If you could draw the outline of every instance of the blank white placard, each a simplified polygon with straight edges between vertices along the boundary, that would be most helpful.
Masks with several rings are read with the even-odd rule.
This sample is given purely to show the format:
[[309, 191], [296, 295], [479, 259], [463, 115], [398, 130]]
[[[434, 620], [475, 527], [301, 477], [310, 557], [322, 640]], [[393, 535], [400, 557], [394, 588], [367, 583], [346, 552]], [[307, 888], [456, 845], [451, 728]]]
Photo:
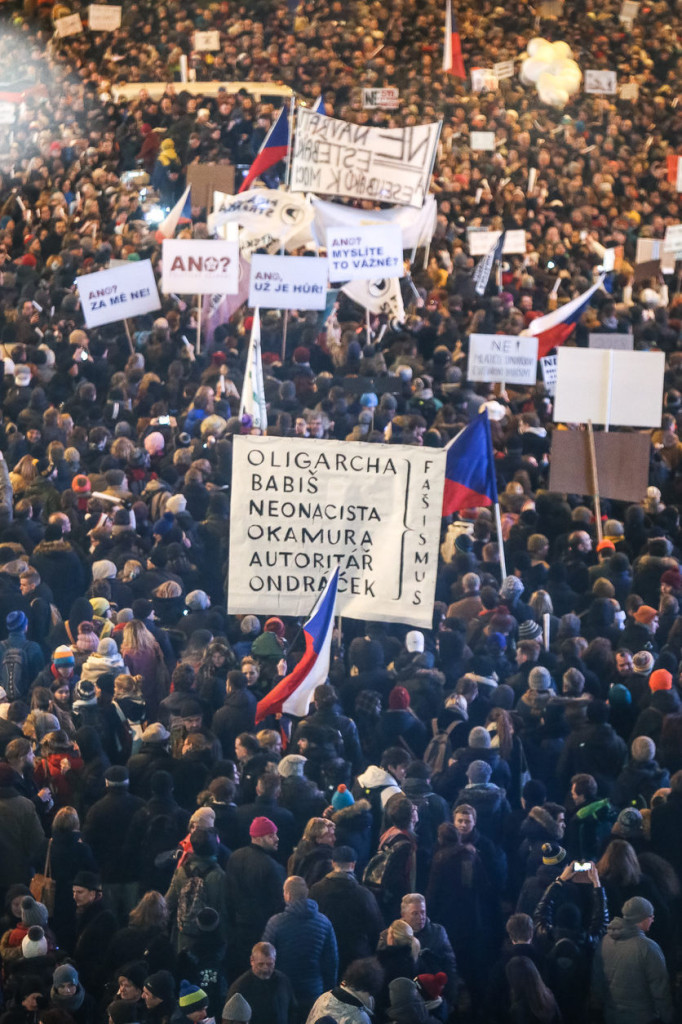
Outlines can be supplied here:
[[[557, 353], [557, 372], [554, 417], [555, 422], [585, 423], [589, 420], [596, 424], [607, 423], [616, 426], [649, 427], [659, 426], [661, 422], [665, 353], [567, 348], [560, 347]], [[610, 404], [609, 413], [609, 369], [612, 365]]]

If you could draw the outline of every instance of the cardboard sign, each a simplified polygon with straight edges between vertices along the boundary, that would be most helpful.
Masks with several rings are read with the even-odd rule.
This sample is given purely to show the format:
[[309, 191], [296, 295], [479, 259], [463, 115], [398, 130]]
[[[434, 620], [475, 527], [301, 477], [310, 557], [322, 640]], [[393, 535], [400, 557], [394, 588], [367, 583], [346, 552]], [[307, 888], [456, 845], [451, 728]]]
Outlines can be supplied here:
[[504, 60], [493, 65], [493, 69], [499, 81], [513, 77], [515, 72], [515, 67], [514, 60]]
[[654, 260], [659, 260], [661, 256], [661, 240], [639, 237], [637, 239], [635, 261], [636, 264], [647, 263]]
[[399, 105], [399, 89], [394, 87], [388, 87], [384, 88], [363, 88], [363, 109], [398, 109]]
[[91, 31], [114, 31], [121, 27], [122, 6], [111, 6], [104, 4], [91, 4], [88, 9], [88, 23]]
[[622, 22], [631, 24], [639, 14], [640, 3], [636, 0], [623, 0], [623, 1], [619, 15], [619, 20]]
[[328, 277], [328, 260], [319, 258], [276, 256], [254, 254], [251, 261], [251, 272], [248, 305], [270, 309], [320, 310], [325, 308]]
[[193, 49], [197, 52], [208, 52], [220, 50], [220, 34], [219, 30], [209, 30], [207, 31], [195, 31], [193, 37]]
[[380, 277], [403, 277], [403, 252], [402, 233], [399, 225], [368, 225], [352, 230], [336, 228], [327, 228], [327, 257], [329, 265], [329, 279], [333, 282], [342, 282], [361, 279], [368, 280], [375, 280]]
[[633, 351], [634, 339], [632, 334], [615, 332], [613, 333], [603, 332], [589, 333], [589, 349], [610, 349], [626, 351]]
[[470, 131], [469, 143], [470, 149], [476, 151], [495, 151], [495, 131]]
[[[499, 239], [501, 232], [486, 229], [468, 228], [468, 240], [469, 252], [471, 256], [486, 255]], [[503, 248], [503, 255], [516, 254], [526, 254], [526, 234], [524, 229], [507, 230]]]
[[157, 310], [161, 307], [151, 261], [145, 260], [91, 274], [78, 278], [78, 290], [87, 328], [93, 328]]
[[555, 422], [604, 424], [638, 427], [659, 426], [661, 418], [665, 353], [659, 352], [614, 351], [563, 347], [558, 350], [557, 385], [554, 407]]
[[381, 128], [353, 124], [299, 107], [291, 160], [290, 190], [296, 192], [306, 191], [404, 205], [421, 207], [430, 186], [430, 174], [439, 135], [439, 123], [432, 123], [395, 128]]
[[76, 14], [72, 14], [58, 19], [54, 22], [55, 34], [58, 38], [66, 37], [74, 34], [78, 34], [83, 31], [83, 27], [80, 15]]
[[209, 211], [212, 207], [214, 194], [216, 190], [231, 194], [234, 192], [235, 175], [233, 166], [229, 164], [207, 163], [205, 164], [190, 164], [187, 168], [186, 182], [191, 185], [191, 193], [193, 205], [204, 207]]
[[667, 227], [666, 234], [664, 239], [663, 248], [665, 252], [682, 252], [682, 224], [675, 224]]
[[630, 83], [625, 83], [620, 87], [619, 94], [619, 98], [624, 101], [637, 102], [639, 97], [639, 85], [635, 82], [628, 82]]
[[592, 69], [593, 70], [586, 70], [584, 79], [585, 87], [584, 91], [588, 94], [609, 95], [614, 95], [617, 91], [617, 75], [616, 71]]
[[[620, 501], [639, 502], [645, 498], [648, 482], [650, 439], [647, 434], [635, 433], [595, 432], [594, 437], [599, 491], [601, 496]], [[565, 431], [553, 431], [550, 461], [549, 488], [550, 492], [584, 495], [593, 494], [593, 482], [589, 446], [589, 436], [587, 431]]]
[[441, 522], [445, 452], [422, 447], [279, 437], [234, 437], [228, 599], [228, 612], [308, 616], [315, 599], [338, 564], [340, 571], [336, 613], [352, 618], [398, 622], [431, 628]]
[[476, 382], [502, 382], [521, 385], [534, 386], [537, 378], [537, 361], [538, 343], [537, 338], [506, 335], [471, 334], [469, 338], [469, 350], [467, 370], [468, 380]]
[[471, 68], [471, 80], [472, 92], [476, 93], [484, 91], [495, 91], [499, 88], [498, 78], [494, 70], [486, 68]]
[[239, 243], [219, 240], [165, 239], [162, 248], [163, 269], [162, 276], [162, 289], [165, 294], [236, 294], [239, 286]]
[[556, 391], [557, 365], [557, 359], [556, 355], [553, 355], [540, 358], [540, 366], [543, 380], [546, 390], [550, 395], [554, 395]]

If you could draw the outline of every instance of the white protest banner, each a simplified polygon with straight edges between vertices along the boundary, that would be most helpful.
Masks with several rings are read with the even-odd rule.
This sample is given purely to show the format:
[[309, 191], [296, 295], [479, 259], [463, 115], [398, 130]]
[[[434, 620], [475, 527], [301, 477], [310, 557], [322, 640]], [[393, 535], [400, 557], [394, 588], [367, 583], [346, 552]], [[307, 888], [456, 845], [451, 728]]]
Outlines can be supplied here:
[[383, 314], [402, 323], [405, 317], [404, 305], [398, 278], [382, 278], [375, 280], [361, 280], [349, 281], [342, 286], [341, 290], [355, 302], [374, 313]]
[[243, 435], [234, 438], [228, 597], [228, 613], [306, 616], [336, 565], [341, 568], [336, 613], [352, 618], [397, 622], [431, 628], [441, 519], [445, 453], [421, 447]]
[[557, 355], [546, 356], [540, 359], [540, 364], [543, 381], [546, 389], [550, 395], [554, 395], [556, 390], [557, 366]]
[[311, 205], [303, 195], [269, 189], [252, 189], [237, 195], [232, 195], [216, 190], [213, 195], [214, 211], [208, 218], [209, 232], [216, 233], [227, 240], [227, 227], [238, 224], [241, 229], [239, 239], [242, 255], [249, 259], [256, 249], [265, 249], [275, 253], [283, 247], [293, 249], [313, 241], [311, 230], [313, 211]]
[[476, 151], [494, 151], [495, 147], [495, 131], [470, 131], [469, 142], [470, 149]]
[[641, 237], [637, 237], [635, 260], [636, 264], [649, 262], [660, 259], [662, 249], [660, 240]]
[[366, 280], [374, 280], [380, 277], [403, 277], [403, 252], [402, 233], [398, 225], [372, 225], [360, 227], [351, 231], [340, 228], [328, 228], [327, 233], [327, 257], [329, 265], [329, 278], [331, 282], [342, 282], [361, 279]]
[[292, 192], [313, 191], [325, 194], [421, 207], [429, 187], [431, 169], [435, 155], [440, 128], [438, 123], [387, 129], [352, 124], [299, 107], [291, 164], [290, 188]]
[[682, 252], [682, 224], [675, 224], [667, 227], [663, 245], [664, 252]]
[[72, 14], [58, 19], [54, 22], [55, 34], [58, 38], [61, 38], [80, 33], [83, 31], [83, 27], [80, 15], [76, 14]]
[[430, 242], [435, 230], [437, 211], [436, 196], [428, 195], [421, 209], [410, 207], [396, 207], [380, 210], [363, 210], [311, 197], [314, 214], [312, 233], [318, 244], [325, 245], [327, 228], [336, 227], [352, 231], [361, 226], [375, 224], [394, 224], [399, 226], [402, 232], [402, 244], [405, 249], [417, 248]]
[[554, 407], [554, 421], [569, 423], [586, 423], [590, 419], [594, 423], [638, 427], [651, 427], [660, 425], [665, 361], [665, 354], [661, 352], [617, 351], [560, 347], [557, 354], [557, 386]]
[[[467, 233], [470, 256], [486, 255], [499, 239], [501, 231], [473, 228], [469, 228]], [[526, 235], [524, 229], [507, 230], [503, 247], [503, 254], [526, 254]]]
[[163, 269], [162, 276], [162, 291], [166, 294], [237, 294], [239, 283], [239, 247], [237, 243], [218, 240], [164, 239], [162, 250]]
[[608, 70], [589, 69], [585, 71], [584, 88], [585, 93], [590, 94], [609, 95], [616, 94], [617, 90], [617, 72]]
[[363, 88], [363, 109], [397, 109], [399, 106], [399, 89], [394, 87], [388, 87], [384, 88]]
[[493, 65], [493, 69], [499, 81], [513, 77], [515, 72], [515, 65], [513, 60], [504, 60]]
[[630, 83], [625, 83], [620, 87], [619, 94], [619, 98], [624, 101], [637, 102], [639, 97], [639, 85], [635, 82], [628, 82]]
[[486, 68], [471, 68], [471, 82], [472, 92], [476, 93], [484, 91], [496, 91], [499, 85], [497, 76], [494, 70]]
[[78, 290], [87, 328], [97, 327], [157, 310], [161, 307], [151, 261], [145, 260], [131, 263], [124, 267], [118, 267], [87, 275], [78, 278]]
[[619, 19], [621, 22], [632, 23], [638, 15], [640, 6], [639, 0], [623, 0], [623, 1], [619, 15]]
[[469, 339], [469, 352], [467, 370], [467, 379], [476, 382], [503, 382], [511, 384], [534, 386], [537, 378], [537, 363], [538, 343], [537, 338], [506, 335], [470, 334]]
[[632, 334], [615, 332], [611, 333], [607, 332], [591, 332], [589, 335], [589, 342], [588, 347], [591, 349], [610, 349], [628, 351], [632, 351], [634, 346], [634, 339]]
[[88, 23], [90, 31], [116, 31], [121, 25], [122, 7], [117, 5], [95, 4], [91, 4], [88, 9]]
[[13, 124], [16, 118], [17, 110], [17, 106], [14, 102], [6, 101], [0, 101], [0, 124], [7, 125]]
[[208, 30], [206, 31], [195, 31], [193, 35], [193, 50], [197, 52], [220, 51], [220, 34], [219, 30]]
[[325, 308], [328, 277], [328, 260], [311, 257], [274, 256], [258, 254], [254, 254], [251, 261], [251, 272], [248, 305], [254, 307], [262, 307], [268, 309], [276, 309], [317, 310]]

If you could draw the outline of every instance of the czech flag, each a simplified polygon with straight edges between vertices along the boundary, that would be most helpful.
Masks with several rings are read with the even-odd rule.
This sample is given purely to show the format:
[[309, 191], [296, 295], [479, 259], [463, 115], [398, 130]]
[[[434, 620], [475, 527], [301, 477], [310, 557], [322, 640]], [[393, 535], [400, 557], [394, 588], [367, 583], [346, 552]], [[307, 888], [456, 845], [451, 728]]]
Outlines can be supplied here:
[[326, 110], [323, 96], [324, 95], [320, 94], [313, 105], [312, 110], [314, 112], [326, 116]]
[[159, 225], [155, 233], [156, 240], [160, 242], [164, 239], [170, 239], [174, 237], [175, 231], [179, 223], [192, 223], [191, 206], [191, 197], [190, 199], [191, 186], [187, 185], [183, 194], [165, 218]]
[[604, 277], [602, 274], [597, 283], [566, 304], [551, 312], [532, 321], [521, 334], [538, 338], [538, 358], [542, 358], [548, 355], [552, 348], [560, 346], [568, 339], [587, 307], [594, 293], [603, 286]]
[[463, 508], [495, 505], [498, 501], [492, 443], [488, 413], [485, 409], [446, 446], [446, 465], [442, 515], [447, 516]]
[[457, 27], [456, 20], [453, 14], [451, 0], [446, 0], [445, 31], [443, 62], [443, 70], [463, 79], [466, 78], [463, 61], [460, 36]]
[[307, 713], [315, 688], [326, 681], [329, 673], [331, 644], [339, 573], [338, 566], [320, 596], [313, 612], [303, 628], [305, 639], [305, 653], [292, 672], [283, 679], [257, 704], [256, 725], [270, 714], [284, 713], [303, 718]]
[[279, 115], [268, 133], [243, 182], [239, 189], [239, 193], [246, 191], [254, 180], [281, 160], [286, 158], [289, 146], [289, 125], [286, 105], [281, 110]]

